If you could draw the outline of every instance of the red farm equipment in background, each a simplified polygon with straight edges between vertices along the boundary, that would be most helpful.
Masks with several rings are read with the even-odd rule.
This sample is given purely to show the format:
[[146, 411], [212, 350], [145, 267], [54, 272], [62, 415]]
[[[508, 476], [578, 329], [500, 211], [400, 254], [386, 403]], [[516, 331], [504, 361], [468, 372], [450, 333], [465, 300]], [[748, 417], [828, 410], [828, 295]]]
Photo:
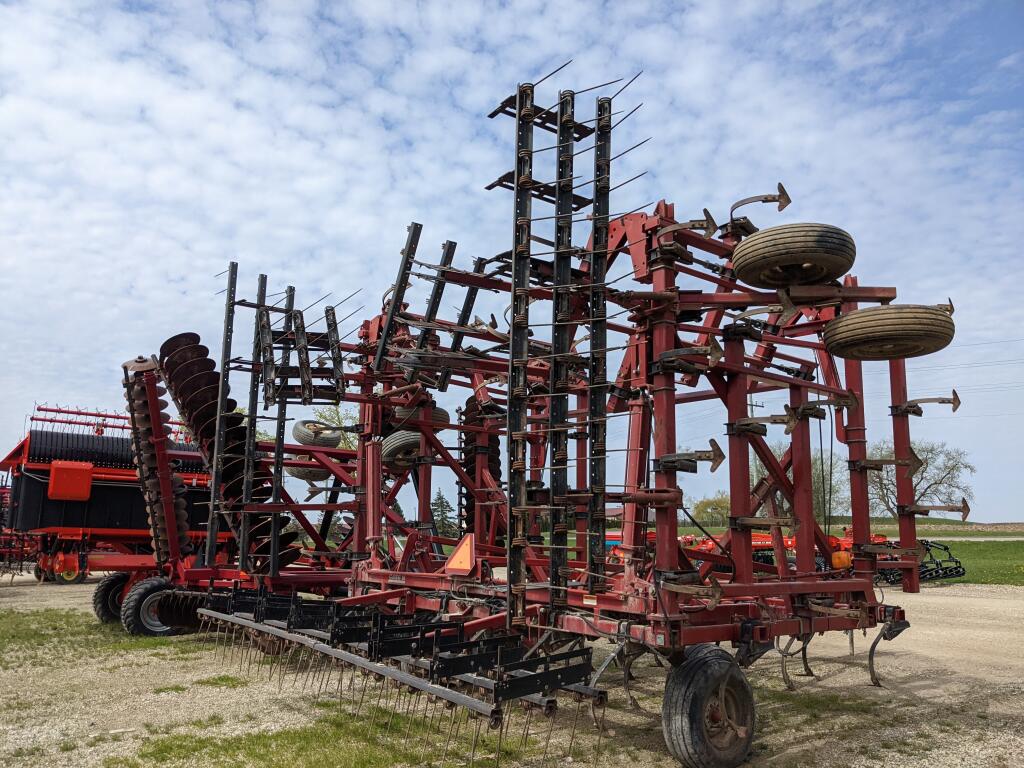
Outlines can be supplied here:
[[[0, 463], [0, 469], [10, 473], [2, 538], [3, 554], [11, 570], [30, 564], [38, 580], [63, 584], [81, 583], [90, 573], [107, 572], [97, 589], [96, 612], [105, 621], [118, 621], [120, 601], [133, 582], [155, 572], [154, 535], [140, 490], [131, 441], [129, 416], [89, 410], [38, 406], [30, 418], [31, 430]], [[182, 456], [183, 498], [186, 505], [185, 538], [192, 543], [203, 540], [205, 532], [197, 530], [207, 519], [208, 475], [183, 425], [173, 424], [173, 435]]]
[[[880, 628], [868, 657], [873, 681], [875, 648], [909, 626], [901, 607], [880, 602], [873, 583], [881, 567], [900, 571], [906, 591], [919, 588], [915, 515], [929, 512], [913, 499], [910, 415], [904, 359], [938, 351], [954, 337], [950, 306], [895, 305], [895, 288], [865, 286], [848, 273], [856, 255], [852, 237], [836, 226], [790, 223], [761, 230], [736, 210], [749, 203], [790, 204], [786, 189], [737, 201], [720, 227], [707, 211], [689, 221], [667, 203], [611, 214], [612, 164], [630, 150], [613, 153], [614, 97], [598, 96], [594, 116], [576, 117], [576, 93], [563, 89], [549, 108], [534, 104], [534, 84], [522, 84], [491, 113], [514, 119], [513, 169], [488, 186], [513, 192], [512, 247], [463, 269], [454, 266], [456, 243], [445, 241], [437, 264], [419, 255], [420, 224], [409, 225], [395, 283], [354, 340], [339, 332], [334, 306], [311, 322], [289, 286], [271, 303], [264, 275], [251, 299], [237, 295], [237, 265], [230, 264], [219, 364], [194, 332], [172, 336], [154, 354], [123, 366], [136, 454], [161, 574], [135, 584], [124, 603], [151, 605], [163, 624], [242, 640], [245, 648], [294, 648], [315, 675], [382, 682], [468, 712], [478, 728], [505, 726], [513, 705], [552, 716], [561, 693], [600, 712], [608, 698], [602, 678], [616, 660], [628, 685], [630, 664], [647, 653], [670, 665], [661, 721], [668, 751], [687, 767], [728, 768], [745, 760], [753, 737], [755, 701], [743, 669], [770, 651], [803, 656], [818, 633]], [[819, 528], [813, 513], [810, 423], [831, 415], [837, 444], [847, 447], [851, 489], [849, 543], [839, 546]], [[728, 531], [708, 546], [679, 539], [685, 477], [709, 463], [727, 468], [731, 503]], [[208, 466], [211, 480], [205, 544], [193, 555], [182, 554], [181, 476], [168, 409], [172, 402]], [[894, 456], [868, 459], [862, 362], [879, 360], [888, 367]], [[896, 464], [900, 536], [897, 546], [872, 539], [866, 473]], [[680, 450], [677, 431], [697, 403], [721, 403], [725, 454]], [[442, 477], [459, 487], [459, 534], [441, 536], [429, 502]], [[286, 436], [296, 409], [341, 405], [357, 409], [353, 425], [339, 429], [298, 420]], [[775, 390], [788, 396], [782, 413], [751, 417], [748, 396]], [[406, 292], [414, 276], [430, 281], [425, 309], [413, 311]], [[461, 291], [461, 310], [453, 320], [439, 317], [446, 289]], [[605, 548], [609, 515], [622, 519], [617, 556]], [[396, 501], [403, 490], [417, 499], [412, 520], [398, 513]], [[788, 448], [778, 458], [766, 440], [769, 429], [784, 433]], [[590, 643], [610, 643], [608, 657], [596, 664]], [[284, 481], [287, 475], [306, 482], [304, 500]], [[764, 465], [766, 476], [752, 484], [751, 456]], [[252, 328], [252, 346], [233, 347], [243, 328]], [[585, 148], [593, 152], [593, 166], [584, 170], [577, 159]], [[507, 322], [476, 320], [474, 311], [493, 312]], [[536, 132], [551, 133], [552, 145], [534, 146]], [[274, 439], [259, 439], [257, 421], [263, 418]], [[533, 161], [554, 158], [546, 175]], [[761, 554], [768, 541], [775, 556], [769, 564]], [[585, 246], [573, 233], [586, 221]]]

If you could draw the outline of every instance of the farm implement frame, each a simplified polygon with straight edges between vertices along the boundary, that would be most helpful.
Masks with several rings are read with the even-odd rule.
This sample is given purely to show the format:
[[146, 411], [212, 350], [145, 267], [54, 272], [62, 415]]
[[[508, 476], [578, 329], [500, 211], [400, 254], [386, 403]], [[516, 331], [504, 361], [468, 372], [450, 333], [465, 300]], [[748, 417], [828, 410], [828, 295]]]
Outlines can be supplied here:
[[[444, 241], [436, 264], [420, 255], [421, 224], [408, 225], [397, 275], [377, 314], [359, 323], [356, 339], [340, 332], [335, 306], [311, 322], [289, 285], [273, 303], [262, 275], [252, 298], [239, 296], [237, 264], [228, 269], [224, 329], [217, 361], [195, 332], [171, 336], [154, 355], [124, 364], [139, 470], [155, 528], [163, 531], [162, 576], [151, 585], [161, 621], [261, 648], [289, 646], [312, 658], [466, 709], [494, 728], [502, 727], [512, 701], [553, 713], [559, 692], [600, 710], [608, 696], [602, 684], [613, 660], [624, 671], [646, 652], [669, 664], [662, 723], [669, 752], [686, 766], [734, 766], [745, 760], [754, 734], [754, 700], [742, 670], [771, 650], [805, 649], [817, 633], [880, 628], [868, 664], [880, 639], [892, 640], [909, 625], [900, 607], [879, 602], [873, 583], [881, 566], [900, 572], [906, 592], [919, 589], [915, 516], [931, 511], [914, 503], [909, 423], [922, 409], [908, 397], [905, 358], [938, 351], [953, 339], [952, 306], [897, 305], [895, 288], [863, 285], [849, 273], [855, 258], [853, 239], [840, 228], [818, 224], [787, 224], [760, 230], [737, 209], [752, 204], [789, 205], [786, 189], [739, 200], [720, 227], [707, 210], [687, 221], [669, 202], [613, 214], [610, 199], [613, 168], [631, 149], [612, 151], [612, 130], [632, 113], [615, 107], [626, 85], [579, 118], [576, 92], [562, 89], [546, 108], [535, 103], [535, 84], [523, 83], [490, 114], [514, 122], [513, 168], [487, 186], [512, 193], [511, 249], [458, 268], [455, 241]], [[837, 550], [813, 516], [810, 424], [830, 414], [850, 470], [850, 547]], [[210, 509], [205, 547], [185, 558], [176, 544], [176, 462], [184, 458], [169, 442], [168, 409], [172, 402], [209, 467]], [[685, 475], [721, 465], [727, 470], [731, 504], [728, 530], [709, 551], [678, 540]], [[882, 359], [888, 366], [893, 457], [868, 459], [862, 363]], [[875, 543], [870, 530], [867, 473], [896, 464], [900, 536], [897, 546]], [[695, 404], [712, 401], [723, 407], [725, 449], [679, 450], [677, 429]], [[455, 480], [459, 494], [458, 536], [441, 536], [429, 502], [442, 474]], [[356, 409], [350, 426], [293, 420], [295, 409], [341, 405]], [[752, 417], [747, 397], [764, 391], [788, 394], [783, 413]], [[425, 308], [413, 312], [406, 292], [415, 277], [431, 283]], [[605, 545], [609, 517], [621, 520], [620, 556], [610, 559]], [[456, 289], [462, 301], [457, 318], [441, 318], [442, 300]], [[758, 532], [769, 535], [776, 556], [770, 565], [756, 555]], [[505, 324], [477, 319], [486, 298], [504, 314]], [[418, 500], [409, 520], [395, 509], [403, 488]], [[769, 430], [780, 432], [788, 447], [779, 457], [765, 440]], [[612, 651], [603, 661], [592, 656], [591, 641], [610, 642]], [[610, 439], [609, 424], [625, 426], [625, 441]], [[766, 472], [753, 484], [751, 458]], [[458, 403], [457, 418], [441, 406]]]

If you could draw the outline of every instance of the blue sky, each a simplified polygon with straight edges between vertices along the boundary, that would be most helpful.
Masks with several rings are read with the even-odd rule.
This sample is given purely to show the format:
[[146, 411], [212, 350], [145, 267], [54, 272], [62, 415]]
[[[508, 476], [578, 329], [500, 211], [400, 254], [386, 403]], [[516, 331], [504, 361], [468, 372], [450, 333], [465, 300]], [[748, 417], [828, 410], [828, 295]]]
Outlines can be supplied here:
[[[915, 436], [964, 445], [978, 467], [976, 513], [983, 520], [1024, 519], [1017, 489], [1023, 428], [1024, 310], [1013, 289], [1022, 283], [1018, 229], [1024, 218], [1024, 6], [1016, 2], [936, 3], [791, 2], [677, 3], [134, 3], [0, 2], [0, 256], [4, 277], [0, 436], [13, 445], [34, 401], [120, 408], [119, 364], [181, 330], [196, 330], [215, 345], [220, 327], [219, 273], [230, 258], [241, 262], [243, 282], [266, 270], [279, 287], [290, 281], [310, 303], [330, 290], [340, 297], [359, 284], [369, 313], [391, 282], [408, 220], [425, 224], [422, 252], [432, 254], [447, 237], [459, 241], [459, 262], [507, 249], [511, 199], [482, 187], [510, 167], [510, 122], [486, 120], [486, 113], [516, 85], [572, 57], [576, 63], [546, 86], [579, 88], [644, 69], [627, 100], [645, 105], [615, 135], [620, 148], [651, 135], [654, 139], [621, 163], [620, 180], [646, 169], [648, 176], [616, 193], [613, 211], [665, 197], [687, 218], [706, 206], [722, 221], [732, 200], [786, 183], [795, 201], [785, 213], [752, 212], [759, 226], [798, 220], [830, 222], [851, 231], [859, 247], [855, 271], [865, 283], [899, 286], [901, 302], [955, 301], [958, 335], [955, 345], [932, 359], [911, 363], [913, 394], [927, 397], [957, 387], [966, 403], [955, 417], [939, 408], [914, 423]], [[681, 448], [721, 431], [721, 415], [710, 412], [681, 424]], [[699, 498], [725, 480], [717, 477], [687, 478], [686, 493]], [[871, 403], [876, 438], [885, 436], [885, 400]]]

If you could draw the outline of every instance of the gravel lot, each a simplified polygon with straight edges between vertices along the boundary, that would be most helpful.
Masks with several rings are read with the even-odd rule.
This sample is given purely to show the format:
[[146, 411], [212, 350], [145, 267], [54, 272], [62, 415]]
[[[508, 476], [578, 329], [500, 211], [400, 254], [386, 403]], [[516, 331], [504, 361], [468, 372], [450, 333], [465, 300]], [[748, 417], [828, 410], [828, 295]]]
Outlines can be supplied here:
[[[856, 655], [850, 658], [847, 639], [843, 635], [816, 638], [809, 651], [816, 679], [796, 677], [797, 693], [783, 691], [776, 654], [770, 654], [748, 671], [758, 697], [758, 735], [750, 766], [783, 766], [1016, 766], [1024, 749], [1024, 646], [1018, 636], [1024, 622], [1024, 587], [958, 585], [926, 587], [918, 596], [889, 592], [887, 599], [905, 607], [913, 627], [891, 643], [883, 643], [877, 660], [885, 688], [871, 687], [866, 670], [866, 653], [871, 637], [856, 636]], [[235, 687], [207, 682], [223, 673], [245, 676], [219, 657], [211, 646], [183, 636], [164, 647], [83, 656], [73, 647], [57, 648], [43, 662], [0, 667], [0, 764], [7, 766], [116, 766], [158, 735], [191, 734], [226, 736], [297, 727], [310, 719], [311, 695], [300, 687], [252, 678]], [[662, 744], [659, 706], [663, 671], [646, 661], [633, 669], [640, 677], [634, 688], [644, 712], [629, 709], [615, 678], [606, 678], [611, 694], [600, 765], [672, 766]], [[28, 578], [0, 585], [0, 609], [33, 610], [55, 608], [89, 611], [92, 584], [73, 586], [38, 585]], [[575, 762], [593, 765], [597, 731], [587, 726], [576, 733]], [[575, 708], [567, 701], [560, 713], [554, 742], [564, 751]], [[230, 764], [277, 765], [268, 754], [267, 762]], [[537, 757], [520, 764], [542, 765]]]

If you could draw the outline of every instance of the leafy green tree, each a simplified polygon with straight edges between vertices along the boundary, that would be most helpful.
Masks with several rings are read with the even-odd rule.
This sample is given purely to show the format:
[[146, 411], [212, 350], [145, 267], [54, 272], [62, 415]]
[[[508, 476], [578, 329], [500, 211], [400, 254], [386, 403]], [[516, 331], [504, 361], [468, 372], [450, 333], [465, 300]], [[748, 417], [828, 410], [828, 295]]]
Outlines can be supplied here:
[[[948, 446], [945, 442], [914, 441], [911, 446], [923, 464], [913, 477], [915, 503], [925, 505], [957, 505], [964, 499], [971, 501], [975, 496], [969, 479], [977, 469], [968, 459], [966, 449]], [[880, 471], [868, 471], [869, 499], [872, 514], [897, 516], [896, 491], [896, 472], [907, 472], [904, 466], [885, 465]], [[892, 458], [894, 449], [891, 440], [884, 440], [873, 445], [869, 453], [870, 458], [877, 459]]]
[[[339, 427], [348, 427], [358, 423], [359, 415], [357, 409], [345, 407], [337, 404], [315, 407], [313, 411], [315, 419], [328, 425]], [[357, 449], [358, 439], [357, 434], [350, 432], [344, 432], [339, 447], [344, 449], [353, 450]]]
[[453, 506], [444, 495], [442, 491], [438, 488], [431, 502], [431, 509], [438, 535], [451, 538], [456, 538], [459, 534], [458, 524], [455, 518], [455, 512]]
[[727, 525], [730, 508], [730, 498], [728, 493], [723, 490], [712, 496], [701, 498], [693, 504], [692, 514], [701, 525], [718, 527]]

